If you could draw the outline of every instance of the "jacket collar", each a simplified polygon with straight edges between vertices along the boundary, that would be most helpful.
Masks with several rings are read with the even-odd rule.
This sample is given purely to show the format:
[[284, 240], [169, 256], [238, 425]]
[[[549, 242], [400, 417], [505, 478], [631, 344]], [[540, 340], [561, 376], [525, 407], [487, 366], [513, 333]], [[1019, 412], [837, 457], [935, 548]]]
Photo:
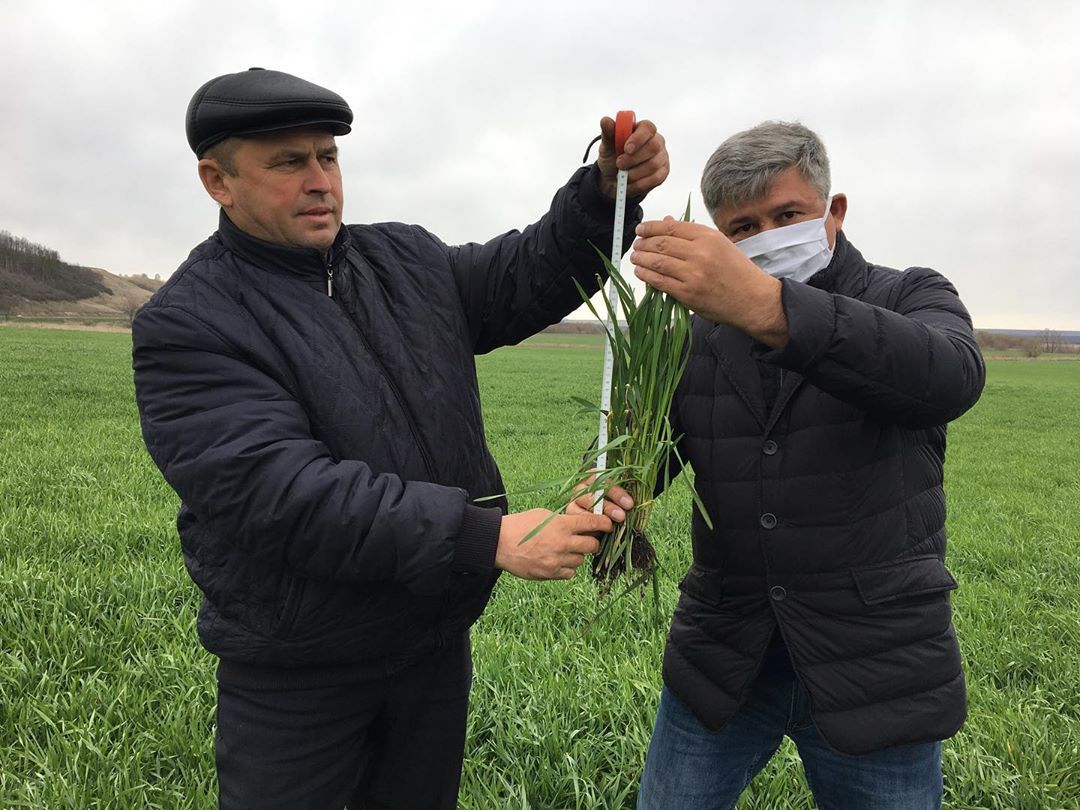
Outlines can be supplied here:
[[850, 297], [857, 297], [865, 291], [868, 283], [868, 274], [867, 263], [861, 254], [847, 239], [842, 230], [837, 232], [833, 257], [829, 264], [806, 282], [809, 286]]
[[317, 249], [277, 245], [252, 236], [235, 225], [222, 208], [219, 214], [218, 236], [225, 246], [260, 268], [268, 271], [306, 277], [325, 277], [328, 267], [336, 266], [344, 256], [350, 244], [349, 230], [342, 224], [326, 259]]
[[[767, 436], [771, 431], [783, 409], [804, 380], [801, 374], [788, 370], [783, 371], [782, 383], [772, 410], [767, 412], [757, 356], [765, 349], [742, 331], [728, 325], [716, 325], [706, 333], [706, 342], [716, 357], [719, 366]], [[855, 298], [860, 297], [868, 285], [868, 266], [861, 254], [846, 238], [840, 230], [837, 234], [833, 257], [828, 266], [809, 279], [805, 284], [828, 292]]]

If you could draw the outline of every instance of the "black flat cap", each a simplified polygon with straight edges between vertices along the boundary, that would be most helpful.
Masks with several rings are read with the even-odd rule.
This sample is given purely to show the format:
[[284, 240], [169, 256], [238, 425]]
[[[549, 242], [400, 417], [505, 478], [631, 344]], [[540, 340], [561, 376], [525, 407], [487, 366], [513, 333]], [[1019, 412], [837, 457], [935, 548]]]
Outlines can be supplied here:
[[343, 98], [332, 91], [286, 73], [258, 68], [252, 68], [247, 71], [219, 76], [205, 83], [193, 96], [188, 106], [186, 118], [186, 133], [189, 144], [198, 157], [202, 157], [207, 149], [230, 136], [260, 133], [306, 126], [323, 126], [335, 135], [347, 134], [351, 129], [352, 111]]

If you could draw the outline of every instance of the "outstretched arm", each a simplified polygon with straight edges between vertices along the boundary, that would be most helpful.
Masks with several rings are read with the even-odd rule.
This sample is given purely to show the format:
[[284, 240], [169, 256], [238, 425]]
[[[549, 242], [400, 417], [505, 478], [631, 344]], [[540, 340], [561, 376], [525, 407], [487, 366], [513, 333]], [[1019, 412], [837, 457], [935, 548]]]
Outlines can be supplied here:
[[976, 402], [984, 384], [985, 369], [968, 314], [953, 286], [942, 275], [922, 267], [902, 273], [896, 304], [890, 309], [786, 279], [780, 282], [758, 269], [726, 236], [711, 227], [669, 220], [641, 223], [631, 259], [641, 280], [678, 299], [707, 320], [739, 328], [760, 343], [758, 358], [800, 373], [815, 386], [880, 418], [913, 427], [936, 426], [956, 418]]
[[604, 249], [612, 243], [615, 179], [619, 169], [627, 169], [630, 200], [627, 211], [624, 244], [629, 245], [634, 225], [641, 219], [640, 199], [666, 178], [670, 167], [664, 140], [650, 121], [639, 121], [622, 154], [616, 160], [612, 120], [606, 117], [601, 123], [602, 136], [600, 156], [594, 165], [580, 169], [556, 194], [547, 213], [520, 232], [514, 230], [482, 244], [473, 243], [451, 248], [437, 243], [446, 254], [455, 276], [476, 354], [519, 341], [560, 320], [582, 304], [575, 282], [592, 294], [597, 288], [597, 277], [605, 272], [593, 246]]

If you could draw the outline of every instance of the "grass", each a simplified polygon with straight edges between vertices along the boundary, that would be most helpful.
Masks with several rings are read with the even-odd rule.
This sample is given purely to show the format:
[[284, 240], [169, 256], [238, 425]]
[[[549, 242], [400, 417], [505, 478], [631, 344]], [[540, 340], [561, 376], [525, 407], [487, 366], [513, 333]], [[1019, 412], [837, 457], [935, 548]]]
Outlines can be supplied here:
[[[128, 335], [0, 328], [0, 808], [213, 808], [213, 659], [199, 648], [193, 628], [198, 597], [183, 568], [173, 525], [176, 501], [143, 451], [133, 402]], [[981, 404], [951, 427], [947, 479], [951, 538], [949, 565], [962, 584], [953, 601], [970, 684], [970, 717], [965, 729], [945, 746], [946, 806], [954, 808], [1080, 808], [1080, 430], [1080, 363], [992, 362]], [[649, 598], [604, 615], [586, 637], [579, 632], [595, 611], [595, 589], [584, 575], [569, 583], [525, 583], [504, 578], [474, 633], [475, 681], [460, 804], [461, 808], [631, 808], [655, 712], [666, 617], [655, 617]], [[511, 490], [572, 473], [595, 427], [569, 399], [597, 397], [602, 340], [595, 336], [546, 335], [478, 359], [489, 440]], [[660, 574], [662, 610], [670, 612], [676, 597], [675, 581], [689, 562], [687, 488], [679, 486], [659, 503], [650, 532], [667, 570]], [[795, 752], [788, 744], [756, 780], [739, 808], [810, 808]], [[513, 503], [516, 509], [540, 504], [540, 495]]]

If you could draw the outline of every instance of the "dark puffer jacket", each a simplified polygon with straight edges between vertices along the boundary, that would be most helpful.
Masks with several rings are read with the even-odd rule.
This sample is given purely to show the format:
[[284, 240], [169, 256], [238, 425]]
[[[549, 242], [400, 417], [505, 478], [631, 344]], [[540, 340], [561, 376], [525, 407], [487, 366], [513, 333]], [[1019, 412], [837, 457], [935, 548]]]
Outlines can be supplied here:
[[[589, 242], [604, 245], [611, 237], [613, 205], [597, 189], [597, 168], [578, 171], [538, 223], [483, 244], [449, 247], [419, 227], [393, 223], [342, 227], [327, 264], [316, 250], [279, 247], [248, 236], [222, 215], [219, 231], [200, 246], [139, 313], [133, 327], [134, 378], [144, 437], [152, 458], [183, 501], [177, 521], [187, 568], [204, 595], [197, 626], [204, 646], [240, 671], [251, 668], [340, 670], [352, 677], [385, 676], [464, 631], [481, 614], [496, 579], [494, 560], [502, 508], [478, 508], [471, 500], [504, 491], [498, 471], [485, 443], [473, 354], [518, 342], [567, 314], [581, 303], [573, 279], [594, 290], [601, 265]], [[628, 212], [628, 234], [641, 216], [637, 207]], [[334, 295], [326, 295], [330, 270]]]
[[[684, 579], [664, 658], [664, 680], [709, 729], [722, 727], [742, 703], [777, 625], [811, 699], [814, 720], [825, 739], [841, 753], [860, 754], [894, 745], [947, 738], [960, 728], [966, 713], [964, 680], [948, 595], [957, 584], [943, 564], [946, 544], [943, 475], [947, 423], [975, 404], [984, 383], [984, 367], [968, 314], [948, 280], [931, 270], [918, 267], [901, 272], [869, 264], [840, 233], [831, 265], [805, 284], [783, 281], [783, 301], [791, 336], [784, 349], [770, 351], [735, 329], [696, 319], [691, 359], [678, 391], [673, 420], [715, 529], [709, 530], [696, 512], [693, 521], [694, 564]], [[759, 360], [780, 367], [780, 386], [771, 410], [767, 411]]]

